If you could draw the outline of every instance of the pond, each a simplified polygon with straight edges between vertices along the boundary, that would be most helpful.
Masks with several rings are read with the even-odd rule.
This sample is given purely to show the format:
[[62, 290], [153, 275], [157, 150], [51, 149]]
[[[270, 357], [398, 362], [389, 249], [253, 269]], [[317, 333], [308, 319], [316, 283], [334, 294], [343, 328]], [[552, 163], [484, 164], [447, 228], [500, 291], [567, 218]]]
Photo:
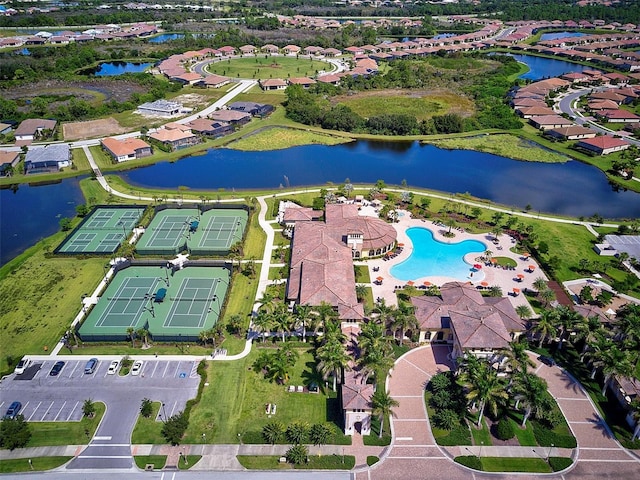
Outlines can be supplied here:
[[173, 33], [170, 33], [166, 34], [161, 34], [152, 38], [148, 39], [149, 43], [163, 43], [179, 39], [184, 38], [184, 34]]
[[561, 38], [580, 37], [587, 35], [580, 32], [572, 32], [564, 31], [562, 32], [553, 32], [542, 34], [540, 38], [541, 41], [553, 40]]
[[[3, 265], [29, 247], [59, 230], [59, 222], [61, 218], [76, 216], [75, 207], [85, 202], [78, 184], [79, 178], [64, 179], [59, 183], [37, 186], [32, 186], [25, 184], [13, 189], [9, 188], [0, 190], [0, 222], [1, 228], [0, 243], [2, 247], [0, 251], [0, 265]], [[52, 249], [58, 246], [52, 244]]]
[[519, 77], [520, 78], [531, 80], [538, 80], [546, 78], [555, 77], [571, 72], [581, 72], [584, 70], [593, 70], [593, 67], [583, 65], [550, 58], [540, 57], [528, 55], [515, 54], [511, 54], [517, 61], [525, 64], [529, 67], [529, 71]]
[[100, 76], [117, 76], [126, 73], [138, 73], [143, 72], [154, 65], [153, 63], [140, 63], [116, 61], [114, 62], [103, 62], [94, 68], [82, 70], [82, 74]]

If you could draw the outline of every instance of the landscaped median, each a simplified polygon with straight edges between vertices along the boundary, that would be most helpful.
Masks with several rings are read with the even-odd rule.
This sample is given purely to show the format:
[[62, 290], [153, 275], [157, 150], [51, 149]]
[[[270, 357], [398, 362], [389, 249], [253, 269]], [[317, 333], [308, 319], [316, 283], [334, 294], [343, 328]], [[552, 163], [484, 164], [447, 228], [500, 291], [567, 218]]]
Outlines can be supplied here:
[[280, 456], [250, 456], [238, 455], [237, 458], [243, 467], [252, 470], [294, 469], [329, 470], [351, 470], [355, 465], [355, 456], [349, 455], [337, 455], [333, 454], [331, 455], [318, 456], [312, 455], [308, 456], [306, 462], [299, 464], [294, 464], [282, 461]]
[[73, 458], [68, 456], [54, 456], [50, 457], [41, 457], [30, 459], [25, 458], [5, 460], [0, 460], [0, 474], [36, 471], [44, 471], [53, 469], [62, 466]]

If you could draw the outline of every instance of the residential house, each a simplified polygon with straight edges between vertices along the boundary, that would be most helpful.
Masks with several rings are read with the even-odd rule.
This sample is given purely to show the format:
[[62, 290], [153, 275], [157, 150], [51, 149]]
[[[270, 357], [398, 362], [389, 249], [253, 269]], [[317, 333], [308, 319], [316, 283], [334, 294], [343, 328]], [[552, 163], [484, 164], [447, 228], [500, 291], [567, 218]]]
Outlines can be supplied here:
[[9, 123], [0, 123], [0, 135], [5, 135], [9, 133], [13, 130], [13, 125]]
[[228, 123], [232, 125], [243, 125], [249, 122], [252, 118], [250, 114], [243, 112], [236, 111], [232, 110], [220, 110], [210, 113], [208, 118], [218, 121]]
[[180, 115], [183, 111], [184, 108], [182, 104], [175, 102], [160, 99], [153, 102], [147, 102], [137, 107], [137, 112], [143, 115], [169, 117]]
[[262, 104], [253, 102], [243, 101], [239, 101], [229, 104], [228, 107], [230, 109], [236, 111], [248, 113], [253, 116], [264, 117], [270, 114], [275, 110], [273, 106], [269, 104]]
[[341, 77], [335, 74], [328, 74], [317, 77], [317, 82], [322, 83], [336, 85], [336, 86], [340, 84]]
[[238, 48], [240, 49], [241, 55], [245, 56], [248, 55], [253, 55], [258, 51], [256, 47], [252, 45], [244, 45]]
[[0, 174], [5, 175], [12, 171], [12, 169], [16, 167], [20, 160], [20, 155], [21, 155], [19, 151], [12, 151], [0, 150]]
[[112, 137], [108, 137], [101, 140], [101, 144], [104, 150], [111, 156], [114, 161], [119, 162], [142, 158], [152, 155], [153, 152], [151, 146], [139, 138], [126, 138], [121, 140]]
[[234, 47], [230, 46], [224, 46], [220, 48], [219, 47], [218, 52], [223, 56], [231, 56], [236, 54], [236, 50]]
[[523, 118], [528, 119], [535, 116], [554, 115], [555, 113], [552, 109], [546, 106], [527, 106], [523, 107], [518, 107], [514, 110]]
[[54, 132], [58, 121], [46, 119], [28, 119], [23, 121], [22, 121], [14, 133], [16, 141], [32, 141], [37, 139], [47, 132]]
[[587, 138], [593, 138], [598, 134], [593, 130], [582, 126], [574, 125], [575, 126], [564, 127], [547, 130], [545, 131], [545, 135], [562, 140], [577, 140]]
[[283, 48], [284, 55], [296, 55], [300, 53], [301, 49], [299, 46], [295, 45], [288, 45]]
[[165, 125], [148, 136], [150, 138], [159, 142], [173, 150], [177, 150], [201, 143], [199, 137], [192, 133], [189, 127], [173, 123]]
[[170, 80], [180, 83], [183, 85], [192, 85], [202, 80], [204, 78], [200, 74], [193, 72], [188, 72], [177, 75], [171, 76]]
[[259, 80], [260, 87], [264, 90], [282, 90], [287, 88], [287, 82], [281, 79], [266, 79], [264, 80]]
[[219, 88], [231, 82], [231, 79], [227, 77], [214, 74], [210, 74], [212, 75], [208, 75], [203, 79], [193, 84], [196, 86], [204, 88]]
[[620, 109], [614, 110], [605, 110], [597, 113], [597, 118], [611, 123], [636, 123], [640, 122], [640, 116], [628, 111]]
[[371, 431], [372, 408], [372, 397], [375, 392], [373, 384], [362, 383], [359, 379], [352, 378], [356, 375], [352, 372], [348, 371], [344, 373], [345, 378], [341, 386], [341, 394], [340, 398], [344, 421], [344, 431], [345, 435], [353, 435], [357, 432], [363, 435], [370, 435]]
[[537, 129], [546, 130], [557, 128], [565, 127], [573, 125], [573, 122], [559, 115], [542, 115], [540, 116], [534, 116], [529, 118], [529, 122]]
[[266, 44], [261, 47], [261, 51], [268, 54], [275, 54], [279, 53], [279, 47], [275, 45], [271, 44]]
[[29, 174], [32, 173], [55, 172], [71, 165], [71, 151], [68, 144], [50, 144], [43, 147], [30, 147], [25, 156], [25, 173]]
[[576, 148], [582, 149], [598, 155], [606, 155], [611, 153], [628, 149], [630, 144], [624, 140], [605, 135], [593, 137], [595, 138], [581, 140], [576, 144]]
[[288, 79], [289, 86], [290, 85], [299, 85], [306, 89], [310, 88], [310, 86], [316, 83], [316, 81], [310, 78], [306, 77], [293, 77]]
[[416, 297], [411, 297], [420, 331], [419, 342], [446, 343], [453, 345], [452, 357], [455, 358], [469, 354], [484, 358], [493, 358], [497, 351], [508, 347], [509, 343], [521, 336], [527, 329], [507, 297], [484, 297], [473, 285], [459, 282], [450, 282], [441, 286], [439, 296], [431, 295]]
[[191, 130], [193, 132], [203, 135], [217, 138], [233, 132], [234, 128], [231, 124], [210, 119], [198, 118], [186, 124]]

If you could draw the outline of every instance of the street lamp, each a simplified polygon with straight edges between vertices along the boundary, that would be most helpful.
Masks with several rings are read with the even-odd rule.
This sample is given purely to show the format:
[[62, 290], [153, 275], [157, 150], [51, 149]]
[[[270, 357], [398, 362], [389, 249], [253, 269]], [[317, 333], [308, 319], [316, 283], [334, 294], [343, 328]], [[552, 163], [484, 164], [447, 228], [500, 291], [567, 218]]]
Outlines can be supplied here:
[[123, 239], [126, 239], [127, 235], [126, 229], [125, 228], [125, 224], [121, 221], [120, 220], [117, 224], [117, 225], [122, 226], [123, 232]]
[[161, 405], [162, 411], [163, 423], [167, 423], [166, 422], [168, 419], [166, 415], [165, 404], [163, 401]]
[[554, 448], [554, 444], [552, 443], [549, 449], [546, 457], [546, 461], [548, 462], [549, 458], [551, 455], [552, 449]]
[[241, 433], [237, 433], [238, 441], [239, 439], [239, 444], [242, 445], [242, 438]]

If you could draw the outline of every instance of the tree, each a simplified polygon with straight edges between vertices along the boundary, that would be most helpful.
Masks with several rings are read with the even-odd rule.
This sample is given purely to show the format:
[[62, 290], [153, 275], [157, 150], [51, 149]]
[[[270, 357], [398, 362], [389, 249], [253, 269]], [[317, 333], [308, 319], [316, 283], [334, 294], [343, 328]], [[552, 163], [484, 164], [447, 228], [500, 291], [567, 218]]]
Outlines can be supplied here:
[[274, 445], [281, 440], [284, 434], [284, 426], [279, 422], [274, 421], [266, 424], [262, 429], [262, 436], [267, 443]]
[[479, 413], [477, 426], [480, 427], [482, 420], [484, 411], [487, 405], [493, 414], [497, 416], [498, 405], [507, 400], [509, 396], [505, 388], [504, 380], [497, 375], [497, 371], [488, 365], [487, 361], [481, 361], [475, 369], [466, 371], [462, 373], [459, 380], [467, 391], [466, 396], [467, 400], [473, 405], [478, 404], [478, 411]]
[[135, 335], [139, 338], [141, 338], [143, 342], [143, 346], [146, 347], [148, 346], [148, 341], [149, 331], [145, 328], [144, 327], [137, 330], [136, 329]]
[[529, 306], [521, 304], [516, 307], [515, 310], [518, 315], [521, 319], [526, 320], [530, 318], [532, 314], [532, 312]]
[[84, 401], [82, 409], [83, 413], [83, 415], [89, 418], [93, 418], [95, 414], [96, 409], [95, 404], [90, 397]]
[[285, 434], [287, 441], [294, 444], [303, 444], [309, 430], [308, 424], [301, 422], [293, 422], [286, 428]]
[[0, 423], [0, 447], [7, 449], [12, 450], [19, 448], [25, 447], [28, 443], [31, 437], [31, 430], [23, 415], [20, 414], [13, 418], [4, 417]]
[[271, 314], [264, 310], [259, 310], [256, 315], [253, 319], [253, 325], [261, 334], [264, 343], [266, 337], [270, 332], [273, 323]]
[[532, 367], [536, 365], [530, 358], [527, 353], [528, 346], [526, 342], [511, 342], [508, 349], [504, 350], [504, 354], [507, 362], [513, 372], [518, 373], [527, 374], [528, 367]]
[[188, 416], [182, 411], [170, 417], [163, 425], [161, 432], [165, 439], [172, 445], [178, 445], [181, 441], [188, 426]]
[[541, 315], [537, 322], [533, 326], [531, 330], [534, 333], [538, 334], [539, 338], [539, 342], [538, 347], [540, 348], [548, 339], [556, 336], [557, 332], [557, 312], [554, 310], [543, 310]]
[[357, 284], [355, 288], [356, 296], [359, 302], [361, 302], [366, 298], [368, 290], [368, 287], [362, 284]]
[[144, 398], [141, 403], [140, 412], [143, 417], [148, 418], [150, 417], [153, 411], [153, 404], [151, 400], [147, 398]]
[[319, 447], [326, 444], [329, 440], [333, 433], [332, 429], [329, 425], [325, 424], [313, 424], [309, 431], [309, 438], [310, 442]]
[[599, 352], [596, 361], [594, 361], [594, 366], [601, 369], [604, 379], [602, 394], [604, 396], [609, 385], [614, 376], [628, 377], [632, 375], [635, 367], [631, 360], [630, 352], [620, 349], [617, 345], [613, 344], [609, 348]]
[[384, 427], [384, 419], [392, 415], [395, 416], [393, 408], [399, 406], [399, 402], [391, 397], [384, 389], [382, 386], [376, 390], [371, 400], [372, 408], [372, 415], [379, 417], [380, 425], [379, 434], [379, 438], [382, 438]]
[[324, 345], [317, 349], [317, 367], [318, 371], [326, 382], [330, 376], [333, 376], [333, 390], [335, 393], [337, 386], [337, 380], [342, 369], [348, 368], [351, 357], [347, 354], [343, 345], [339, 340], [331, 339], [324, 344]]
[[537, 277], [534, 281], [532, 285], [538, 292], [548, 289], [547, 282], [541, 277]]
[[489, 288], [489, 296], [492, 297], [502, 297], [503, 295], [503, 293], [501, 287], [497, 285], [494, 285]]
[[288, 462], [292, 463], [297, 465], [302, 464], [307, 462], [308, 454], [308, 448], [304, 445], [297, 444], [293, 446], [286, 452], [285, 456]]
[[405, 335], [406, 330], [416, 328], [418, 327], [418, 323], [414, 315], [406, 309], [402, 308], [398, 308], [393, 312], [393, 316], [392, 327], [397, 330], [399, 328], [400, 332], [399, 344], [402, 345]]
[[127, 335], [128, 335], [130, 339], [132, 344], [132, 348], [135, 348], [135, 330], [133, 327], [129, 327], [126, 329]]
[[518, 375], [514, 390], [516, 401], [521, 403], [526, 407], [521, 426], [525, 427], [527, 421], [532, 413], [536, 417], [540, 415], [545, 408], [550, 408], [548, 391], [548, 386], [545, 380], [535, 375], [523, 373], [525, 374]]
[[558, 349], [561, 349], [566, 338], [569, 334], [575, 330], [576, 326], [582, 318], [581, 315], [571, 308], [563, 305], [559, 305], [555, 309], [557, 313], [558, 321], [560, 327], [559, 342]]
[[548, 308], [553, 300], [555, 300], [555, 294], [552, 289], [546, 288], [545, 289], [539, 292], [540, 299], [541, 299], [544, 305]]
[[59, 222], [60, 227], [63, 232], [68, 231], [72, 228], [72, 219], [68, 218], [61, 218]]

